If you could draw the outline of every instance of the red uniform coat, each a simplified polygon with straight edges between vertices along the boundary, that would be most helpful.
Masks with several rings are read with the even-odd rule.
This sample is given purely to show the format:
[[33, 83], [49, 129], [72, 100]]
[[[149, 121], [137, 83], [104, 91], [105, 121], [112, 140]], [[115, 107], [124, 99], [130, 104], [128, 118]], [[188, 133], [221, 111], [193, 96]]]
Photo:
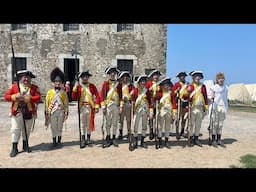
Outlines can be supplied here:
[[[147, 90], [146, 94], [146, 98], [147, 98], [148, 105], [150, 112], [153, 112], [153, 106], [151, 100], [151, 95], [149, 91]], [[134, 88], [133, 90], [134, 90], [133, 94], [133, 98], [132, 96], [134, 103], [138, 97], [139, 93], [139, 92], [138, 88]]]
[[[31, 84], [30, 89], [30, 98], [24, 98], [24, 102], [25, 102], [27, 107], [29, 111], [32, 111], [32, 114], [36, 115], [36, 108], [35, 104], [39, 102], [41, 99], [41, 95], [38, 86]], [[12, 115], [17, 115], [18, 111], [18, 106], [19, 102], [16, 98], [16, 94], [20, 92], [19, 91], [18, 85], [19, 84], [15, 83], [10, 87], [5, 94], [5, 100], [11, 102], [12, 102], [11, 111]]]
[[[176, 98], [172, 91], [170, 92], [171, 102], [173, 112], [176, 112], [177, 108], [177, 103]], [[156, 100], [160, 101], [163, 95], [163, 89], [161, 89], [161, 90], [157, 92]]]
[[[190, 98], [190, 95], [195, 89], [195, 87], [194, 83], [190, 83], [192, 84], [187, 85], [186, 89], [188, 90], [188, 89], [192, 92], [190, 93], [189, 94], [186, 90], [187, 93], [182, 95], [182, 98], [186, 100], [188, 100], [188, 98], [191, 103], [193, 101], [193, 97], [195, 96], [193, 96]], [[208, 102], [207, 95], [206, 86], [203, 84], [202, 83], [201, 89], [202, 90], [200, 90], [203, 96], [205, 104], [206, 109], [208, 109]]]
[[[110, 85], [109, 81], [112, 81], [110, 80], [106, 80], [108, 81], [104, 81], [101, 87], [100, 98], [101, 104], [103, 104], [103, 103], [106, 98], [107, 94], [110, 89]], [[119, 102], [123, 101], [122, 100], [122, 85], [119, 83], [116, 89], [117, 92], [119, 97]]]
[[[94, 121], [95, 115], [95, 108], [98, 109], [100, 104], [100, 97], [97, 89], [95, 85], [91, 83], [89, 83], [89, 91], [91, 92], [92, 96], [95, 96], [95, 104], [94, 109], [91, 105], [90, 120], [90, 126], [89, 124], [90, 131], [94, 131], [95, 129], [95, 125]], [[79, 104], [81, 101], [82, 86], [80, 85], [77, 86], [77, 91], [72, 91], [72, 99], [74, 100], [78, 100], [76, 99], [80, 98]], [[94, 99], [93, 100], [94, 102]]]

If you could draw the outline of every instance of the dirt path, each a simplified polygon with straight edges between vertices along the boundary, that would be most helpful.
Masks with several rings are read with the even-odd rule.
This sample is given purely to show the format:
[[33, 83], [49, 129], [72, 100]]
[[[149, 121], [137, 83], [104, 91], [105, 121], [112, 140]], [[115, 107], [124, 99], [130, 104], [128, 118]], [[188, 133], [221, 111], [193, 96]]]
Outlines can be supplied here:
[[[87, 147], [81, 150], [79, 147], [78, 136], [78, 123], [75, 103], [71, 103], [70, 110], [70, 115], [63, 132], [63, 147], [55, 150], [49, 150], [51, 139], [51, 134], [50, 129], [45, 130], [44, 125], [43, 108], [43, 104], [39, 104], [38, 118], [35, 125], [35, 130], [31, 135], [29, 144], [32, 148], [32, 153], [21, 152], [14, 158], [9, 157], [11, 147], [10, 132], [10, 119], [8, 116], [10, 103], [1, 102], [0, 105], [1, 110], [0, 117], [0, 168], [228, 168], [232, 165], [240, 166], [239, 160], [240, 156], [250, 153], [256, 155], [256, 131], [255, 127], [256, 123], [256, 113], [234, 112], [229, 112], [227, 119], [224, 126], [223, 137], [227, 147], [225, 148], [214, 148], [207, 145], [208, 137], [207, 127], [209, 122], [206, 118], [203, 122], [202, 129], [203, 136], [200, 138], [204, 144], [202, 148], [195, 146], [191, 148], [183, 147], [185, 140], [176, 141], [175, 137], [170, 137], [171, 145], [171, 149], [162, 149], [156, 150], [153, 142], [151, 142], [146, 138], [149, 148], [145, 149], [140, 148], [132, 152], [128, 151], [128, 145], [126, 140], [121, 143], [118, 148], [112, 146], [106, 149], [102, 149], [101, 144], [102, 135], [100, 127], [102, 118], [101, 113], [96, 114], [96, 131], [93, 132], [92, 139], [95, 144], [91, 149]], [[22, 147], [20, 140], [19, 147], [19, 151]]]

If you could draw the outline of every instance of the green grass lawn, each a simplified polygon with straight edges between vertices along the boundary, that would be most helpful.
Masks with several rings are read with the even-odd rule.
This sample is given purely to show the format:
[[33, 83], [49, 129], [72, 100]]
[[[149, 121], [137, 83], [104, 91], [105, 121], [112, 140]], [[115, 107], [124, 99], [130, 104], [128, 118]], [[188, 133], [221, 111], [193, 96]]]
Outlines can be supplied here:
[[244, 163], [245, 168], [256, 168], [256, 156], [251, 154], [246, 154], [248, 155], [245, 155], [240, 158], [240, 161], [243, 165]]

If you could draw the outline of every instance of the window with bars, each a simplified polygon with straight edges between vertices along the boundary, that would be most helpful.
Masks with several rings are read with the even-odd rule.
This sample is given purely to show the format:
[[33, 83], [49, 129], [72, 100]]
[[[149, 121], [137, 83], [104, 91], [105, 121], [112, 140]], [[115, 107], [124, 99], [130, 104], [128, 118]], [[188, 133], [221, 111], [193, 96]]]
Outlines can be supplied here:
[[11, 24], [11, 30], [17, 30], [22, 29], [26, 29], [27, 25], [25, 24]]
[[134, 31], [134, 24], [117, 24], [117, 32], [126, 31]]
[[129, 59], [118, 59], [117, 62], [117, 68], [121, 71], [129, 71], [132, 75], [133, 73], [133, 60]]
[[79, 29], [79, 24], [63, 24], [63, 31], [78, 31]]

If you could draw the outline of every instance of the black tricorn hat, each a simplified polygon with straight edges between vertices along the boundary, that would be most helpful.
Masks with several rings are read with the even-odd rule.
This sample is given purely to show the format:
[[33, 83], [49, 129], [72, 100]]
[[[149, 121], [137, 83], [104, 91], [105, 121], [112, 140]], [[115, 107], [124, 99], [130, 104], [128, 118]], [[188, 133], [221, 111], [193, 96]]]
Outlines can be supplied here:
[[78, 77], [81, 78], [85, 76], [89, 76], [89, 77], [93, 75], [89, 72], [89, 70], [83, 72], [82, 73], [81, 71]]
[[105, 73], [108, 74], [109, 74], [113, 71], [114, 71], [118, 74], [120, 71], [116, 68], [118, 67], [108, 67], [105, 69]]
[[138, 83], [144, 80], [145, 81], [149, 80], [148, 79], [148, 76], [146, 75], [141, 75], [137, 77], [135, 77], [136, 81], [136, 83]]
[[186, 72], [181, 72], [177, 73], [176, 77], [187, 76], [188, 76]]
[[203, 79], [204, 78], [203, 73], [202, 71], [192, 71], [188, 74], [192, 76], [192, 77], [199, 76]]
[[118, 79], [120, 79], [124, 76], [129, 76], [127, 77], [131, 78], [130, 72], [128, 71], [121, 71], [118, 75]]
[[58, 81], [63, 82], [64, 82], [64, 73], [57, 67], [55, 68], [51, 71], [50, 78], [52, 82]]
[[27, 70], [19, 70], [21, 71], [17, 71], [17, 76], [18, 78], [27, 75], [25, 76], [30, 76], [31, 78], [35, 78], [36, 77], [31, 71]]
[[158, 74], [160, 77], [162, 74], [159, 70], [155, 69], [153, 70], [152, 70], [148, 76], [150, 79], [154, 74]]
[[169, 84], [167, 85], [173, 86], [173, 83], [171, 82], [171, 78], [165, 77], [167, 78], [165, 78], [161, 80], [160, 79], [160, 83], [159, 81], [160, 85]]

